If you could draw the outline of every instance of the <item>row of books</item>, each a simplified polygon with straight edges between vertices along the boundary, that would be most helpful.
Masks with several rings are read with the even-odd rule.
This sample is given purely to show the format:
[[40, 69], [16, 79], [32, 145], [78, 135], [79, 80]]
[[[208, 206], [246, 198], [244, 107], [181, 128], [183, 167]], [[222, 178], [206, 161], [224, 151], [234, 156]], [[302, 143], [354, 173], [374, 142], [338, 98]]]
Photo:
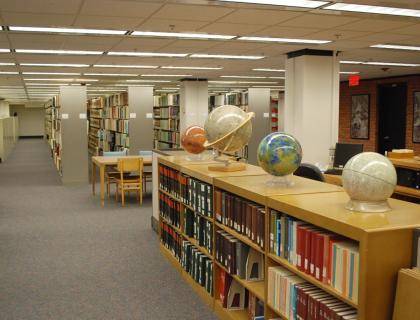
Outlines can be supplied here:
[[89, 117], [92, 118], [101, 118], [105, 117], [103, 115], [103, 110], [104, 109], [100, 108], [97, 109], [94, 108], [89, 110]]
[[165, 95], [154, 96], [154, 106], [158, 107], [159, 106], [178, 106], [180, 102], [180, 95], [178, 94], [163, 94]]
[[265, 209], [264, 207], [237, 196], [221, 190], [215, 190], [215, 212], [217, 221], [233, 229], [239, 233], [244, 235], [262, 248], [264, 248], [265, 230]]
[[122, 133], [129, 133], [129, 120], [106, 119], [101, 119], [102, 123], [101, 128], [103, 128], [107, 130], [114, 131]]
[[115, 106], [109, 107], [102, 109], [104, 118], [117, 119], [128, 119], [129, 117], [129, 108], [126, 104], [125, 106]]
[[180, 199], [186, 204], [192, 207], [195, 211], [202, 215], [209, 217], [213, 217], [213, 190], [212, 186], [206, 183], [191, 177], [181, 175], [179, 176], [180, 188]]
[[270, 252], [285, 259], [302, 271], [331, 286], [346, 297], [356, 302], [358, 298], [359, 256], [358, 244], [355, 242], [302, 221], [300, 221], [273, 210], [270, 213]]
[[157, 140], [162, 141], [166, 141], [171, 143], [178, 144], [180, 143], [180, 133], [178, 132], [163, 131], [155, 130], [154, 133], [154, 139]]
[[124, 133], [122, 133], [100, 129], [97, 134], [98, 134], [98, 146], [104, 151], [118, 151], [122, 149], [120, 148], [129, 148], [130, 144], [129, 143], [129, 138], [128, 134]]
[[175, 131], [179, 131], [179, 127], [180, 123], [179, 119], [154, 119], [154, 127], [158, 129], [163, 129]]
[[180, 203], [176, 201], [175, 201], [171, 198], [163, 193], [159, 193], [159, 209], [160, 215], [166, 219], [169, 223], [176, 227], [180, 228]]
[[88, 101], [88, 109], [102, 108], [111, 107], [115, 106], [128, 105], [128, 93], [126, 92], [121, 92], [123, 93], [115, 94], [111, 95], [106, 97], [107, 96], [96, 97], [89, 100]]
[[199, 245], [206, 248], [209, 253], [212, 254], [213, 246], [213, 224], [209, 221], [203, 217], [188, 208], [185, 208], [184, 215], [184, 231], [187, 236], [193, 238], [197, 240]]
[[183, 239], [182, 244], [182, 257], [181, 264], [185, 271], [190, 274], [193, 279], [199, 284], [206, 289], [207, 292], [211, 295], [213, 295], [213, 261], [207, 256], [202, 253], [189, 241]]
[[162, 149], [169, 149], [174, 148], [180, 146], [178, 145], [161, 141], [158, 140], [154, 140], [154, 148], [157, 149], [161, 150]]
[[162, 221], [160, 221], [161, 242], [172, 254], [181, 264], [182, 258], [182, 247], [183, 237], [172, 227], [168, 224]]
[[327, 293], [321, 289], [307, 282], [290, 271], [280, 266], [268, 267], [268, 283], [267, 302], [273, 309], [288, 319], [307, 320], [350, 320], [357, 319], [357, 310]]
[[180, 174], [178, 171], [174, 170], [173, 169], [163, 165], [159, 165], [159, 188], [173, 195], [174, 197], [179, 198], [180, 181]]
[[222, 264], [230, 274], [235, 275], [243, 279], [250, 281], [259, 281], [264, 280], [264, 258], [263, 254], [251, 248], [228, 233], [217, 229], [215, 242], [216, 260]]
[[179, 115], [179, 106], [168, 106], [166, 107], [162, 107], [154, 108], [154, 117], [166, 118], [173, 117], [178, 117]]

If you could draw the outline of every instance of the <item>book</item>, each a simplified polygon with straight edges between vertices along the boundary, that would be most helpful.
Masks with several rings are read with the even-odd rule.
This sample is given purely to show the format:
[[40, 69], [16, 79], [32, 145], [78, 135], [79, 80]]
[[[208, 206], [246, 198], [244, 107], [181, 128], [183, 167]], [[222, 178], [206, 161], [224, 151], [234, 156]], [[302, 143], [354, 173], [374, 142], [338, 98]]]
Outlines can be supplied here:
[[413, 237], [412, 256], [412, 261], [411, 266], [412, 268], [419, 267], [420, 267], [420, 228], [416, 228], [413, 232]]

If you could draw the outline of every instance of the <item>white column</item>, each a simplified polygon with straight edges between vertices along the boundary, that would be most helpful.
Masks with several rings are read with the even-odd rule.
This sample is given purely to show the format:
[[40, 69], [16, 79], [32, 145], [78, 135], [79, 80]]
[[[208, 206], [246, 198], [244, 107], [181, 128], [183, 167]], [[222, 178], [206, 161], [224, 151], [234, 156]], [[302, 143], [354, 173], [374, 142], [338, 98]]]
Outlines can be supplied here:
[[86, 114], [87, 110], [86, 108], [87, 94], [85, 86], [62, 86], [60, 89], [60, 103], [61, 125], [61, 134], [62, 152], [61, 157], [63, 170], [62, 175], [62, 180], [64, 184], [84, 183], [88, 183], [89, 174], [88, 173], [88, 131]]
[[132, 86], [128, 88], [128, 103], [130, 116], [129, 125], [130, 155], [138, 155], [138, 151], [153, 150], [153, 87], [138, 87]]
[[303, 162], [327, 165], [329, 160], [329, 148], [334, 145], [338, 140], [339, 90], [339, 61], [334, 51], [326, 51], [307, 49], [289, 53], [286, 63], [286, 68], [284, 122], [284, 131], [293, 135], [300, 141], [303, 149]]
[[180, 95], [180, 133], [182, 134], [186, 128], [192, 125], [204, 126], [204, 123], [208, 115], [208, 84], [207, 80], [185, 80], [181, 82]]

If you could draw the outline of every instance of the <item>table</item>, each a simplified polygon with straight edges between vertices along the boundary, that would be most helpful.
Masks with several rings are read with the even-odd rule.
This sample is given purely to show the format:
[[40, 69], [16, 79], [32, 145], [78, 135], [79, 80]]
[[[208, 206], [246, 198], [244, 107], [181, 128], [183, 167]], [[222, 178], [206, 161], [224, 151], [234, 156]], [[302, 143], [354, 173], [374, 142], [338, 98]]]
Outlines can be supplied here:
[[[99, 167], [100, 171], [100, 187], [101, 205], [104, 206], [105, 192], [105, 170], [106, 166], [117, 166], [118, 160], [122, 156], [116, 157], [94, 156], [92, 158], [92, 193], [95, 194], [96, 174], [96, 167]], [[152, 166], [152, 156], [142, 156], [143, 160], [143, 166]], [[127, 156], [130, 157], [140, 157], [138, 156]]]

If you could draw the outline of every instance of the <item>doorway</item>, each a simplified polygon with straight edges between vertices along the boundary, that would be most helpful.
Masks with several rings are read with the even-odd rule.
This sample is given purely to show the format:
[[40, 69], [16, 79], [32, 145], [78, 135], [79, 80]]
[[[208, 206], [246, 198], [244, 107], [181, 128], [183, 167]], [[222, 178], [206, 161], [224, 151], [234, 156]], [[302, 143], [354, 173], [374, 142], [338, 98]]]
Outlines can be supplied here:
[[378, 85], [378, 134], [377, 138], [378, 152], [385, 155], [385, 151], [392, 151], [392, 149], [404, 149], [405, 147], [406, 135], [407, 87], [406, 83], [398, 83], [394, 84]]

